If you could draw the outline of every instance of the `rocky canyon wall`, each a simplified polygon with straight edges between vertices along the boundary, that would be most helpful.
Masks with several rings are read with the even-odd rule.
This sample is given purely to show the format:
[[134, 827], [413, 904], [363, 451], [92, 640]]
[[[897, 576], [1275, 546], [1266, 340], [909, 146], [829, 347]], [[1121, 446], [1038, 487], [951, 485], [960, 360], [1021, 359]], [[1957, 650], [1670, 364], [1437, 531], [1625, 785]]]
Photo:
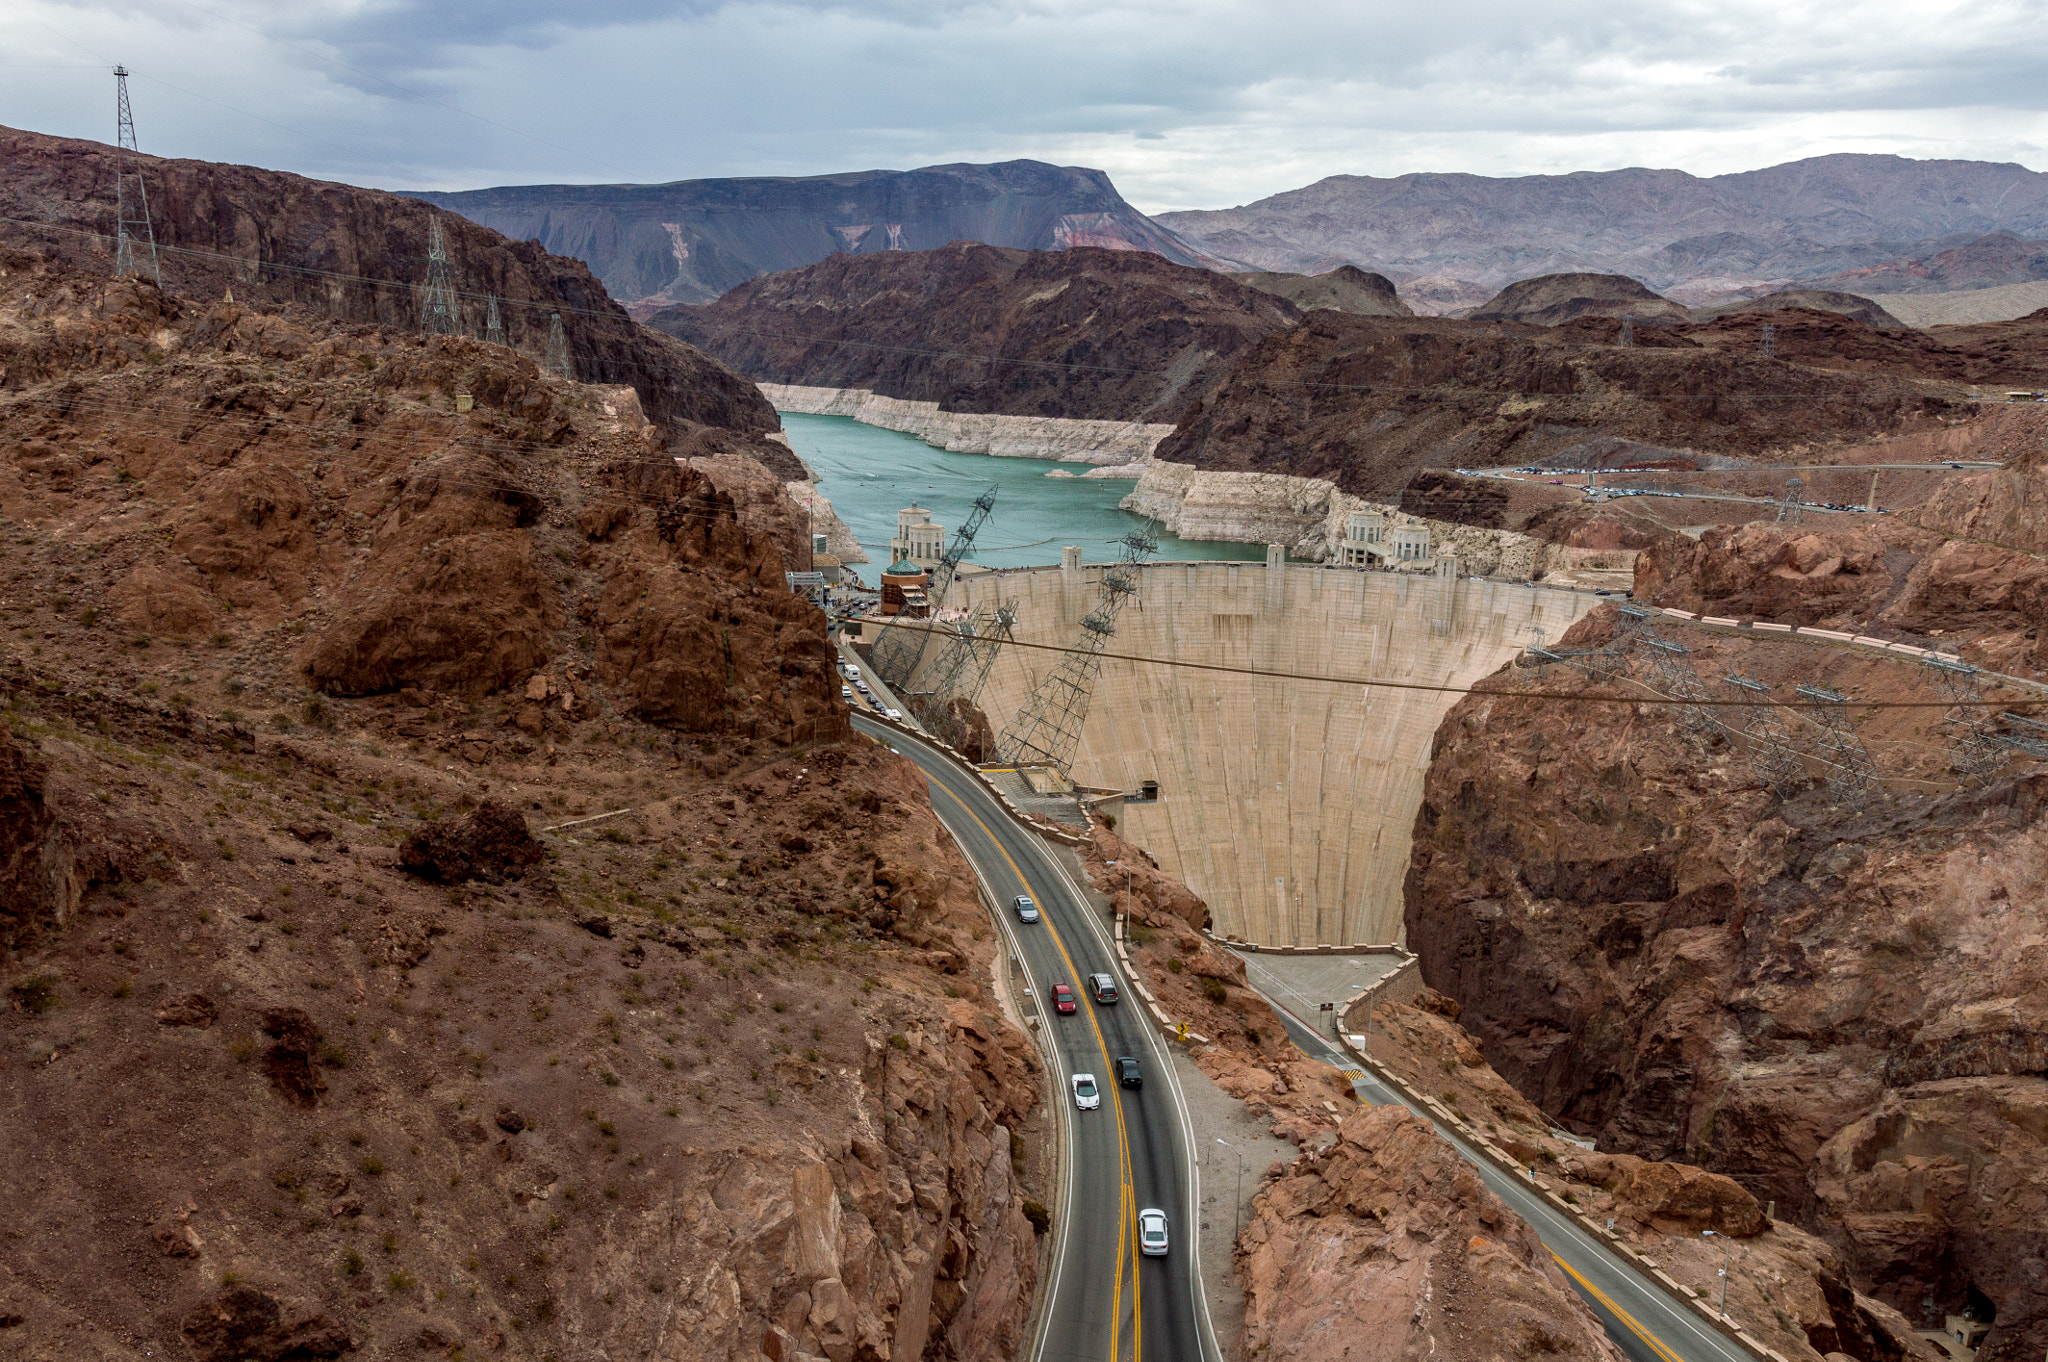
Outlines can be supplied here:
[[[2048, 974], [2048, 919], [2033, 887], [2048, 875], [2048, 796], [2040, 771], [2021, 763], [1978, 790], [1954, 787], [1938, 695], [1918, 668], [1828, 649], [1695, 631], [1682, 638], [1703, 677], [1739, 670], [1789, 696], [1793, 684], [1821, 684], [1857, 698], [1923, 698], [1930, 708], [1860, 713], [1856, 722], [1890, 788], [1855, 807], [1808, 783], [1781, 800], [1759, 785], [1737, 740], [1722, 734], [1693, 751], [1667, 708], [1560, 703], [1514, 692], [1606, 692], [1563, 668], [1504, 674], [1445, 716], [1418, 816], [1405, 894], [1408, 938], [1431, 985], [1457, 998], [1490, 1063], [1552, 1116], [1617, 1151], [1724, 1171], [1836, 1246], [1860, 1288], [1921, 1324], [1995, 1304], [1998, 1318], [1982, 1358], [2033, 1360], [2048, 1343], [2048, 1246], [2038, 1212], [2048, 1201]], [[1685, 580], [1709, 601], [1805, 592], [1815, 610], [1838, 616], [1822, 597], [1904, 601], [1893, 582], [1908, 578], [1953, 604], [1983, 581], [1972, 568], [1938, 591], [1905, 559], [1864, 556], [1865, 569], [1787, 575], [1760, 543], [1755, 554], [1700, 548], [1712, 567]], [[1603, 611], [1563, 641], [1594, 646], [1612, 627]], [[1728, 541], [1799, 541], [1800, 532], [1749, 528]], [[1939, 549], [1920, 563], [1941, 576]]]

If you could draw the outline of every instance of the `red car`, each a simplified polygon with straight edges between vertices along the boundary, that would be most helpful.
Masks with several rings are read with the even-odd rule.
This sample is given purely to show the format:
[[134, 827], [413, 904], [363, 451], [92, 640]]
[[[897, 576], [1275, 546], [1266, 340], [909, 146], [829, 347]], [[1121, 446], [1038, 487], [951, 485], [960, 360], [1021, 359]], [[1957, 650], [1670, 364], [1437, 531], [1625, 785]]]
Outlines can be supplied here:
[[1051, 986], [1050, 991], [1055, 1011], [1062, 1014], [1074, 1014], [1077, 1009], [1077, 998], [1071, 987], [1063, 983], [1056, 983]]

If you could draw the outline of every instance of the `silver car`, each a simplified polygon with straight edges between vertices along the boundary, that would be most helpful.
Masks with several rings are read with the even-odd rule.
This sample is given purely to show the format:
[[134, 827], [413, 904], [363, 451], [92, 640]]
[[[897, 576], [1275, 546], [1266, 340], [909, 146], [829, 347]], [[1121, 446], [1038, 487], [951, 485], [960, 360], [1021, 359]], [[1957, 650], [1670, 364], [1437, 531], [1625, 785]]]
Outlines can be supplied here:
[[1145, 1208], [1138, 1213], [1139, 1244], [1141, 1253], [1148, 1256], [1166, 1256], [1169, 1250], [1168, 1237], [1168, 1218], [1162, 1210], [1155, 1208]]
[[1037, 923], [1040, 919], [1039, 911], [1032, 898], [1027, 895], [1018, 895], [1014, 901], [1014, 907], [1019, 921], [1026, 924]]
[[1081, 1110], [1099, 1110], [1101, 1099], [1094, 1075], [1087, 1073], [1078, 1073], [1073, 1076], [1072, 1086], [1077, 1108]]

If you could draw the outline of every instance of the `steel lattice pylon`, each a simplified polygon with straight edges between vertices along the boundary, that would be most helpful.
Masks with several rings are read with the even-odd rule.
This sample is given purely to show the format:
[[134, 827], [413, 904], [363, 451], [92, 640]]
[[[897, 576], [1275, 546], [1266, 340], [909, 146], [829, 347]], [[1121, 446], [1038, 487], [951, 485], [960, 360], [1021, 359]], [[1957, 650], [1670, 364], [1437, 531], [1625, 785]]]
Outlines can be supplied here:
[[430, 213], [427, 276], [422, 299], [422, 329], [428, 335], [454, 335], [457, 331], [455, 293], [439, 213]]
[[1859, 800], [1878, 792], [1879, 786], [1874, 766], [1867, 750], [1847, 716], [1847, 696], [1825, 688], [1801, 685], [1795, 693], [1808, 701], [1807, 711], [1817, 730], [1816, 744], [1826, 765], [1824, 779], [1829, 786], [1845, 797]]
[[[869, 664], [887, 686], [899, 691], [913, 683], [933, 631], [926, 623], [903, 627], [885, 627], [870, 655]], [[926, 597], [934, 614], [939, 609], [957, 573], [959, 562], [972, 551], [974, 540], [992, 512], [999, 488], [993, 485], [975, 499], [965, 522], [956, 532], [940, 562], [934, 568], [925, 586]]]
[[160, 264], [151, 221], [144, 181], [138, 163], [139, 149], [134, 128], [125, 66], [114, 67], [117, 84], [117, 149], [116, 160], [117, 234], [115, 276], [147, 274], [161, 288]]
[[2000, 721], [2008, 727], [1996, 733], [1996, 740], [2004, 747], [2025, 753], [2038, 759], [2048, 759], [2048, 725], [2039, 720], [2009, 712], [2000, 715]]
[[503, 345], [507, 342], [500, 314], [498, 297], [493, 294], [488, 296], [486, 325], [483, 339], [489, 344]]
[[965, 713], [976, 701], [987, 680], [1001, 646], [1012, 637], [1018, 602], [1010, 599], [993, 608], [980, 606], [947, 643], [947, 649], [932, 669], [934, 684], [930, 694], [912, 697], [928, 730], [960, 749], [969, 735]]
[[562, 321], [559, 313], [550, 313], [550, 326], [543, 366], [544, 375], [565, 380], [573, 380], [574, 374]]
[[1118, 561], [1102, 574], [1100, 602], [1081, 622], [1079, 640], [1051, 673], [1036, 688], [998, 738], [1000, 758], [1015, 765], [1048, 765], [1064, 772], [1071, 768], [1105, 650], [1115, 631], [1116, 617], [1140, 587], [1140, 563], [1157, 552], [1157, 537], [1148, 529], [1122, 537]]
[[1650, 635], [1646, 629], [1641, 642], [1650, 659], [1651, 685], [1664, 695], [1679, 702], [1676, 715], [1682, 727], [1691, 735], [1703, 739], [1714, 732], [1720, 725], [1712, 709], [1701, 703], [1713, 697], [1698, 677], [1688, 649], [1683, 645]]
[[1803, 499], [1802, 495], [1803, 481], [1795, 475], [1787, 480], [1779, 502], [1776, 517], [1777, 523], [1797, 525], [1801, 523]]
[[1932, 671], [1949, 704], [1940, 725], [1947, 729], [1953, 753], [1952, 767], [1965, 785], [1982, 784], [2003, 761], [2007, 746], [1987, 710], [1983, 708], [1977, 668], [1954, 657], [1929, 652], [1922, 664]]
[[[1741, 710], [1742, 731], [1747, 741], [1747, 756], [1753, 771], [1760, 782], [1783, 797], [1809, 780], [1810, 776], [1793, 743], [1778, 706], [1760, 702]], [[1769, 701], [1769, 687], [1752, 678], [1731, 674], [1723, 678], [1744, 700]]]

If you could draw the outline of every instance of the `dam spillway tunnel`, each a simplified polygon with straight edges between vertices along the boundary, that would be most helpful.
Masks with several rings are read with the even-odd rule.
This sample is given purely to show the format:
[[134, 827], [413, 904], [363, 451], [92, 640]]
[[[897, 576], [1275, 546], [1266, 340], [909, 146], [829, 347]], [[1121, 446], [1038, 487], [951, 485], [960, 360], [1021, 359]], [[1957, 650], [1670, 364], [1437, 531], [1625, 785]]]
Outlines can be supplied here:
[[[1160, 785], [1156, 802], [1126, 801], [1119, 830], [1210, 904], [1216, 933], [1267, 946], [1381, 945], [1402, 940], [1402, 886], [1434, 732], [1458, 695], [1160, 666], [1105, 658], [1071, 772], [1077, 784], [1136, 792], [1149, 780]], [[1134, 600], [1119, 615], [1109, 653], [1312, 675], [1465, 686], [1495, 671], [1529, 645], [1554, 640], [1600, 600], [1585, 592], [1447, 575], [1402, 574], [1298, 563], [1213, 562], [1145, 564]], [[1023, 642], [1067, 646], [1100, 593], [1099, 578], [1111, 565], [962, 572], [947, 604], [966, 609], [1016, 600], [1015, 637]], [[1000, 726], [1061, 661], [1061, 653], [1004, 647], [980, 696], [981, 709]]]

